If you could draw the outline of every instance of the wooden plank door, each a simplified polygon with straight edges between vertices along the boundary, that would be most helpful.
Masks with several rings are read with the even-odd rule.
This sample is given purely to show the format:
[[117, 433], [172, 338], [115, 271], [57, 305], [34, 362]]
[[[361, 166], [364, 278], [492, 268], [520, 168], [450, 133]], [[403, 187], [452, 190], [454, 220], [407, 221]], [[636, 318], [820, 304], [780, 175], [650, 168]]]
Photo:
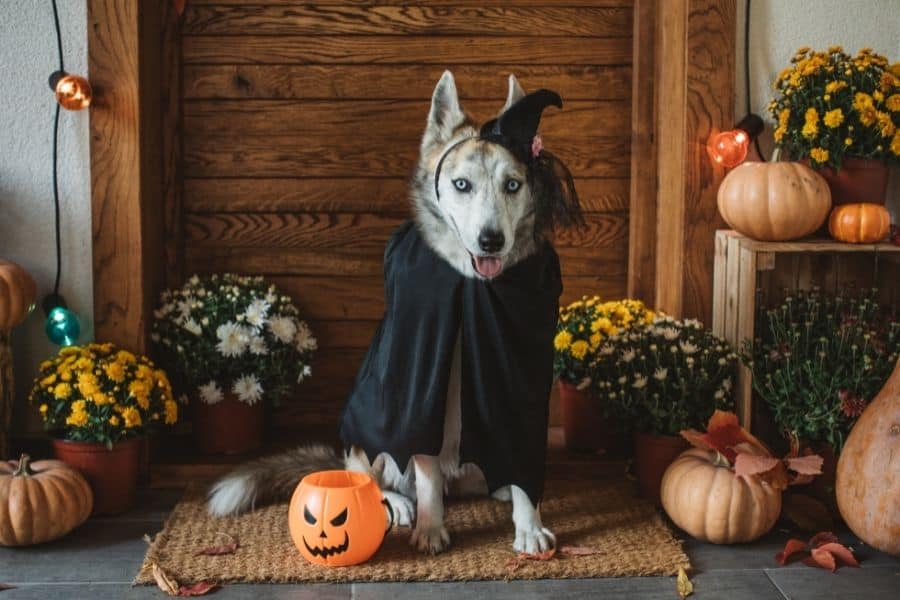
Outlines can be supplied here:
[[406, 184], [414, 166], [433, 87], [446, 67], [455, 73], [464, 108], [480, 121], [493, 117], [504, 102], [507, 74], [515, 73], [527, 91], [542, 87], [558, 90], [565, 102], [564, 111], [548, 110], [541, 126], [546, 146], [565, 161], [575, 175], [588, 224], [584, 231], [560, 235], [557, 244], [563, 267], [566, 301], [593, 292], [609, 298], [623, 297], [626, 288], [631, 122], [632, 3], [628, 0], [523, 0], [512, 2], [464, 0], [288, 2], [283, 0], [255, 3], [232, 0], [189, 0], [183, 19], [180, 38], [182, 83], [183, 260], [187, 273], [231, 271], [266, 275], [295, 299], [321, 342], [313, 376], [278, 418], [281, 425], [334, 425], [382, 310], [382, 253], [391, 231], [409, 215]]

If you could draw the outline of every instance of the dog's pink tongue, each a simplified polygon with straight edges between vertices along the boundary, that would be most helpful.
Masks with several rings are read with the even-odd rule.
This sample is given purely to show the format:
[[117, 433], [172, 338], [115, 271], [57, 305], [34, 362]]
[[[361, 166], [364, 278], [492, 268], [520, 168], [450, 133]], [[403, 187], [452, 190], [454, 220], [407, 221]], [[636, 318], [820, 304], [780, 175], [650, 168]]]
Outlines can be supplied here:
[[500, 273], [502, 266], [502, 262], [500, 258], [494, 257], [483, 257], [477, 256], [474, 257], [476, 270], [483, 276], [487, 278], [492, 278]]

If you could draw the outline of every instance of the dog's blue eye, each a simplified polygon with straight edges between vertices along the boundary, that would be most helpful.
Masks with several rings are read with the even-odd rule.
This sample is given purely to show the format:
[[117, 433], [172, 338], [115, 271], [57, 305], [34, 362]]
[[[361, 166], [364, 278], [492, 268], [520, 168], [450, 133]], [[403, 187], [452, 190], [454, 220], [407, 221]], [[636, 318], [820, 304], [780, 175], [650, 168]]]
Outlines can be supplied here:
[[463, 178], [453, 180], [453, 183], [456, 189], [461, 192], [466, 192], [470, 191], [471, 187], [471, 183], [467, 180]]
[[513, 179], [508, 179], [505, 185], [505, 188], [508, 193], [514, 193], [518, 191], [521, 187], [521, 183], [517, 180]]

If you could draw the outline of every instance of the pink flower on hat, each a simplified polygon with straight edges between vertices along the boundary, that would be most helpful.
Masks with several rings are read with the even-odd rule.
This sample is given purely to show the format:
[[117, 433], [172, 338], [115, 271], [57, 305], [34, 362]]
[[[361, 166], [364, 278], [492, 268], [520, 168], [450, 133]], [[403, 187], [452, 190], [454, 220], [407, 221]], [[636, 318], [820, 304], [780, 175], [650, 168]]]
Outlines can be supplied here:
[[542, 139], [539, 135], [535, 135], [532, 140], [531, 149], [531, 153], [533, 158], [537, 158], [543, 150], [543, 143]]

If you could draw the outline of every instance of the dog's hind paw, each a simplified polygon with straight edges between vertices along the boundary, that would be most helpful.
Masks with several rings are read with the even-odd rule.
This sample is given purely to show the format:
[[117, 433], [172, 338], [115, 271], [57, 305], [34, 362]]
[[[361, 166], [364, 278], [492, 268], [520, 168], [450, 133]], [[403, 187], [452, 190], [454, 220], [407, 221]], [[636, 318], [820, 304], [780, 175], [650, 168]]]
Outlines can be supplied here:
[[410, 539], [410, 544], [416, 547], [421, 552], [434, 555], [444, 551], [449, 547], [450, 541], [449, 535], [445, 527], [426, 527], [417, 525], [412, 532]]
[[516, 529], [516, 535], [513, 547], [516, 552], [522, 552], [530, 554], [534, 554], [547, 551], [555, 547], [556, 543], [555, 535], [546, 528], [542, 527], [531, 529]]
[[407, 497], [396, 492], [388, 491], [384, 491], [383, 496], [385, 501], [389, 505], [393, 520], [393, 525], [403, 527], [411, 527], [412, 525], [415, 513], [415, 507], [412, 501]]

